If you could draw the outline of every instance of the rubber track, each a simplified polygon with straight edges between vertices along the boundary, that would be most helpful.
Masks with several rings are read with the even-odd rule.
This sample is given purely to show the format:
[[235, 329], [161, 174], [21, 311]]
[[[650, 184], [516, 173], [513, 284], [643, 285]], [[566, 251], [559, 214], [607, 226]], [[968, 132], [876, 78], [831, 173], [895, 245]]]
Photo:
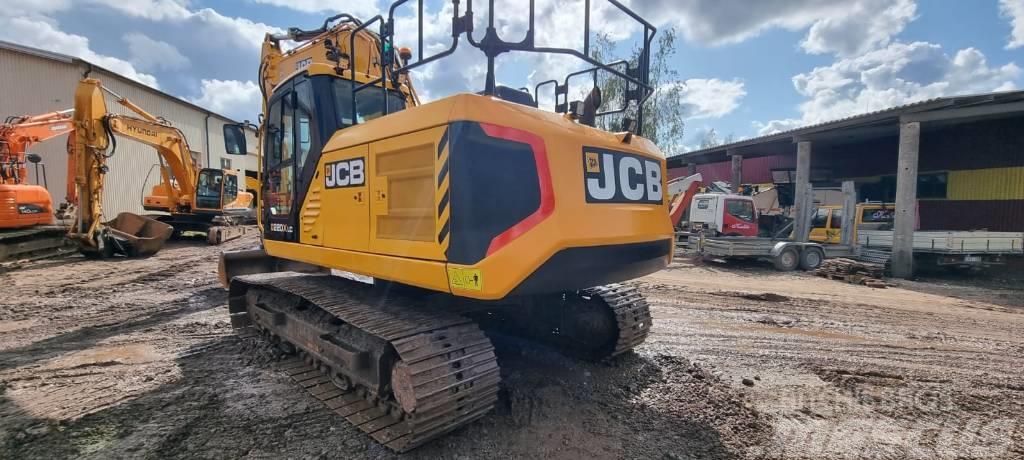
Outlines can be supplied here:
[[598, 297], [605, 301], [615, 316], [619, 332], [615, 347], [603, 356], [598, 356], [597, 359], [608, 359], [624, 353], [634, 348], [642, 343], [648, 335], [652, 325], [652, 319], [647, 301], [641, 292], [634, 287], [622, 284], [611, 284], [582, 290], [585, 296]]
[[[233, 282], [293, 294], [350, 324], [390, 342], [411, 373], [417, 404], [414, 414], [405, 413], [393, 399], [382, 400], [373, 396], [364, 388], [340, 389], [308, 355], [283, 362], [279, 367], [314, 397], [380, 443], [397, 452], [405, 452], [475, 420], [491, 411], [496, 401], [500, 377], [498, 365], [489, 339], [469, 320], [457, 315], [414, 308], [414, 300], [392, 295], [385, 304], [371, 305], [369, 297], [352, 291], [364, 288], [358, 284], [328, 276], [274, 273], [233, 278]], [[244, 296], [236, 296], [233, 288], [232, 302], [244, 301]], [[248, 333], [245, 328], [238, 332], [243, 335]]]

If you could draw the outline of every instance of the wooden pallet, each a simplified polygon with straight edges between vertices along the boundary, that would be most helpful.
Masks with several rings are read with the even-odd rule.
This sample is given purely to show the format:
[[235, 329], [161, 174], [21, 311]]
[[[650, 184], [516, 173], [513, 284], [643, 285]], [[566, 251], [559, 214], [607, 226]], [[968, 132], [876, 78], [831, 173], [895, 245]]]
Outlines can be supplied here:
[[834, 280], [844, 281], [851, 284], [863, 285], [876, 288], [885, 288], [889, 286], [881, 279], [884, 275], [884, 265], [873, 264], [845, 258], [827, 259], [815, 272], [819, 276]]

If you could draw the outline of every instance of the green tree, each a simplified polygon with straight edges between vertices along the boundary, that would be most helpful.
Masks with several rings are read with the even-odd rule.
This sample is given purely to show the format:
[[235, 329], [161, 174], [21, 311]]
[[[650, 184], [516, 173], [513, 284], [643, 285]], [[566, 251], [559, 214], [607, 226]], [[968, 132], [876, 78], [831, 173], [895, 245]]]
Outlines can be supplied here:
[[[681, 80], [677, 71], [671, 67], [670, 62], [676, 51], [675, 47], [677, 36], [672, 28], [659, 32], [651, 51], [649, 84], [654, 91], [643, 105], [644, 123], [642, 127], [643, 136], [653, 141], [668, 156], [683, 152], [682, 142], [685, 125], [685, 109], [681, 99], [685, 83]], [[602, 111], [619, 109], [623, 107], [626, 81], [608, 72], [600, 71], [597, 78], [604, 100]], [[617, 61], [615, 46], [606, 34], [598, 34], [592, 41], [591, 57], [606, 63]], [[622, 115], [610, 115], [602, 118], [599, 122], [602, 128], [611, 131], [622, 131]], [[635, 46], [629, 53], [628, 63], [632, 66], [637, 66], [642, 49]], [[627, 117], [636, 120], [636, 107], [629, 107], [626, 111]], [[621, 66], [616, 70], [622, 70]]]
[[724, 137], [726, 138], [720, 138], [717, 132], [714, 128], [710, 128], [703, 131], [700, 135], [700, 141], [698, 144], [698, 149], [705, 149], [728, 144], [735, 142], [735, 135], [731, 133]]
[[715, 129], [711, 128], [702, 133], [701, 138], [699, 145], [699, 149], [705, 149], [722, 145], [722, 142], [719, 138]]

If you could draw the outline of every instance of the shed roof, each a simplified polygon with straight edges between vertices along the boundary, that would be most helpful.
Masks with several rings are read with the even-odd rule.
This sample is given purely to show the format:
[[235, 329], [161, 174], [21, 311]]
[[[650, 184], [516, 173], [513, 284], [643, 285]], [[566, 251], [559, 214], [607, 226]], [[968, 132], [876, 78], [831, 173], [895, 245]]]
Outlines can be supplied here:
[[821, 140], [837, 142], [863, 140], [898, 134], [900, 121], [916, 121], [934, 125], [957, 123], [982, 119], [1024, 115], [1024, 91], [1009, 91], [982, 94], [936, 98], [788, 130], [668, 157], [668, 167], [676, 167], [691, 163], [700, 164], [727, 160], [731, 152], [745, 156], [761, 156], [778, 154], [780, 150], [795, 152], [794, 142], [805, 140]]

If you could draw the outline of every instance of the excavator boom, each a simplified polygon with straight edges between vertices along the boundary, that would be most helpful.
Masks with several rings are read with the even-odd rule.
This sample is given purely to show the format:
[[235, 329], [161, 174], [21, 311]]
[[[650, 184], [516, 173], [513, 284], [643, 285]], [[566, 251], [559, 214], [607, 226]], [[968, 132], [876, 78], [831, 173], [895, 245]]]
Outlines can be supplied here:
[[[196, 164], [184, 135], [180, 130], [103, 86], [97, 79], [82, 79], [75, 92], [76, 160], [74, 181], [79, 202], [77, 219], [71, 235], [87, 254], [109, 255], [114, 252], [132, 255], [155, 252], [173, 231], [199, 231], [207, 234], [210, 241], [220, 242], [225, 240], [224, 233], [214, 219], [229, 219], [228, 211], [246, 212], [252, 200], [252, 194], [238, 190], [240, 173], [229, 170], [200, 169]], [[109, 223], [102, 223], [104, 175], [108, 172], [107, 159], [116, 153], [116, 140], [120, 137], [132, 139], [154, 148], [160, 161], [161, 181], [143, 201], [143, 207], [148, 210], [169, 213], [154, 219], [123, 212]], [[136, 116], [109, 114], [103, 94], [110, 94], [117, 103], [133, 112]]]

